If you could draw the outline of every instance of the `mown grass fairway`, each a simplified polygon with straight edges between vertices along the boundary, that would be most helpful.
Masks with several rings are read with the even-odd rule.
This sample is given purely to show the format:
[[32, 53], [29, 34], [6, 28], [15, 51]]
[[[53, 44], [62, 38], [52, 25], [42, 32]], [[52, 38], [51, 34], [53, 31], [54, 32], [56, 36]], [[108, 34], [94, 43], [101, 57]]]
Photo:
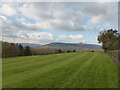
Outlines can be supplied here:
[[34, 56], [19, 57], [13, 58], [3, 59], [3, 88], [117, 88], [118, 86], [118, 70], [117, 65], [113, 62], [109, 56], [103, 53], [99, 53], [86, 52], [82, 53], [69, 53], [48, 55]]

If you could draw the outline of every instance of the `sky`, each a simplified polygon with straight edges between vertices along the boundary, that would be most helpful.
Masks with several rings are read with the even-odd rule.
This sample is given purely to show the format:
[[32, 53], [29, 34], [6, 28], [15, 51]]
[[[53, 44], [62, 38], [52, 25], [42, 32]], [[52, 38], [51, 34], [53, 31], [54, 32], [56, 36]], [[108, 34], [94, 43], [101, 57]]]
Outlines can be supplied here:
[[2, 32], [2, 40], [5, 41], [19, 43], [29, 43], [42, 44], [46, 44], [54, 42], [75, 43], [80, 43], [80, 42], [84, 43], [95, 44], [99, 44], [97, 40], [97, 36], [99, 35], [99, 32], [105, 29], [114, 29], [118, 30], [118, 3], [116, 2], [8, 2], [3, 2], [5, 3], [0, 3], [0, 16]]

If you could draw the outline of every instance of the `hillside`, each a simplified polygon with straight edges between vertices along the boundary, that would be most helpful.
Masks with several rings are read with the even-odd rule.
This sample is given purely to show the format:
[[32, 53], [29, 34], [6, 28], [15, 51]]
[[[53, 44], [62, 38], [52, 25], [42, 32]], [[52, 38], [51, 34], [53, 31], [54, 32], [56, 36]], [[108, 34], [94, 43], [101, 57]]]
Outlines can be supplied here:
[[67, 49], [71, 50], [75, 50], [74, 49], [78, 50], [83, 49], [101, 49], [103, 48], [99, 45], [90, 44], [78, 43], [52, 43], [48, 44], [40, 46], [42, 48], [54, 48], [65, 49], [69, 50]]

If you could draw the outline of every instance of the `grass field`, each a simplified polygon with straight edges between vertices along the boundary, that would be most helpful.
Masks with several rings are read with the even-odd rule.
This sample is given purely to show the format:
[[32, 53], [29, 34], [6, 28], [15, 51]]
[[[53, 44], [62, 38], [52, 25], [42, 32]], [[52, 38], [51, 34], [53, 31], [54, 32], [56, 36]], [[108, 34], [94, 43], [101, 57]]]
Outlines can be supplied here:
[[11, 58], [3, 59], [3, 88], [117, 88], [118, 86], [118, 70], [117, 65], [113, 62], [109, 56], [103, 53], [99, 53], [85, 52], [83, 53], [70, 53], [58, 54], [48, 55], [34, 56], [30, 56]]

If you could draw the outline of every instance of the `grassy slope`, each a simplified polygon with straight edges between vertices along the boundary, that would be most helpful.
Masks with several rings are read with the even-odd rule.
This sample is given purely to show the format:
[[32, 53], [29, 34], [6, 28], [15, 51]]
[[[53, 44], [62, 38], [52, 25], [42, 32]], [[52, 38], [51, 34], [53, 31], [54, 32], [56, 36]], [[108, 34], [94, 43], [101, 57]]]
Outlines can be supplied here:
[[8, 87], [17, 88], [15, 87], [19, 88], [23, 87], [24, 88], [113, 88], [118, 87], [118, 73], [117, 69], [118, 69], [116, 65], [106, 54], [102, 53], [69, 53], [67, 54], [58, 54], [42, 56], [32, 56], [22, 57], [10, 58], [3, 60], [3, 87], [7, 88]]

